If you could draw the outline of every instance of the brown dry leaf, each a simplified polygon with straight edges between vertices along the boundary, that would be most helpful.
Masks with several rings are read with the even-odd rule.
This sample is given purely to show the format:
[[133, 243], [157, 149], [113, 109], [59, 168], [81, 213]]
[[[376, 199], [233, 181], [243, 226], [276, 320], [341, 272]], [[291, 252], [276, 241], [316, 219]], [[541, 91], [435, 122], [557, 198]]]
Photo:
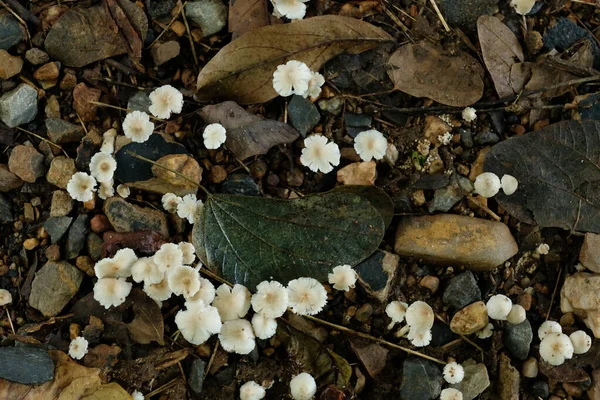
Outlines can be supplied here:
[[232, 40], [237, 38], [245, 33], [260, 27], [266, 26], [271, 24], [271, 16], [268, 10], [268, 0], [230, 0], [228, 23], [229, 30], [232, 34]]
[[483, 80], [484, 71], [481, 65], [472, 57], [464, 52], [456, 51], [451, 53], [426, 42], [403, 46], [393, 53], [388, 62], [388, 74], [394, 83], [395, 88], [415, 97], [427, 97], [445, 105], [463, 107], [470, 105], [478, 101], [482, 96], [484, 87]]
[[0, 379], [0, 399], [7, 400], [36, 400], [45, 399], [78, 400], [85, 396], [91, 395], [101, 387], [100, 370], [95, 368], [89, 368], [82, 366], [73, 360], [66, 354], [57, 350], [49, 350], [49, 354], [55, 365], [55, 376], [53, 380], [41, 385], [29, 386]]
[[381, 1], [364, 0], [366, 1], [355, 1], [344, 4], [341, 9], [339, 15], [355, 18], [363, 18], [381, 12]]
[[81, 398], [81, 400], [131, 400], [132, 398], [127, 391], [126, 391], [118, 384], [113, 382], [102, 386], [96, 391], [90, 395]]
[[148, 344], [154, 340], [161, 345], [165, 344], [163, 337], [164, 335], [164, 323], [162, 314], [160, 308], [156, 302], [150, 298], [140, 289], [133, 289], [127, 299], [131, 301], [135, 317], [131, 323], [126, 325], [133, 341], [140, 344]]
[[380, 44], [392, 42], [393, 38], [383, 30], [368, 23], [350, 18], [332, 15], [304, 19], [293, 23], [267, 26], [253, 30], [222, 48], [212, 60], [203, 68], [198, 77], [198, 100], [203, 101], [219, 98], [233, 100], [240, 104], [262, 103], [278, 96], [272, 86], [272, 76], [278, 65], [293, 59], [304, 62], [314, 71], [319, 70], [323, 64], [343, 52], [358, 53], [375, 47]]
[[227, 130], [227, 135], [226, 144], [229, 150], [242, 160], [255, 155], [265, 154], [273, 147], [280, 144], [291, 143], [299, 137], [299, 133], [289, 125], [280, 121], [268, 120], [248, 112], [234, 102], [229, 101], [218, 104], [206, 106], [201, 109], [199, 113], [207, 124], [216, 123], [222, 124]]
[[522, 48], [517, 38], [508, 27], [495, 17], [487, 15], [481, 15], [477, 21], [477, 29], [483, 57], [486, 66], [491, 76], [498, 94], [500, 98], [511, 96], [515, 94], [511, 82], [511, 69], [516, 63], [524, 61], [524, 56]]

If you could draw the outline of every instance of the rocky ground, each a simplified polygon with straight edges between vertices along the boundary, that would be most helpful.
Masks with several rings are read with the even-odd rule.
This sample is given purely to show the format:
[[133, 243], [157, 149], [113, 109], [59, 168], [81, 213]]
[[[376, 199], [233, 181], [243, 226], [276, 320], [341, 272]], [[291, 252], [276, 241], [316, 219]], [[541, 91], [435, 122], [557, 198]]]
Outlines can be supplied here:
[[[404, 1], [309, 2], [307, 17], [333, 14], [365, 20], [390, 35], [391, 42], [360, 53], [331, 57], [321, 70], [327, 82], [317, 100], [296, 96], [243, 105], [205, 101], [196, 92], [198, 74], [225, 45], [251, 28], [278, 23], [266, 1], [248, 17], [241, 9], [220, 0], [160, 1], [113, 0], [68, 2], [12, 0], [0, 9], [0, 288], [9, 290], [14, 300], [0, 311], [0, 398], [126, 398], [137, 389], [149, 399], [235, 399], [242, 383], [252, 380], [268, 386], [267, 399], [288, 399], [290, 377], [307, 369], [318, 379], [318, 399], [435, 399], [445, 385], [439, 363], [455, 359], [465, 366], [465, 379], [457, 385], [465, 399], [600, 399], [600, 345], [555, 368], [539, 358], [538, 326], [547, 319], [558, 321], [566, 334], [582, 328], [594, 337], [600, 336], [600, 232], [597, 222], [598, 143], [584, 137], [522, 166], [498, 146], [513, 138], [526, 137], [564, 120], [598, 120], [599, 8], [590, 1], [539, 1], [527, 16], [518, 15], [506, 1], [478, 0], [469, 3], [447, 0], [429, 3]], [[184, 301], [174, 296], [159, 307], [137, 285], [125, 304], [107, 311], [93, 299], [94, 263], [126, 246], [150, 255], [166, 242], [191, 241], [192, 225], [161, 208], [163, 193], [196, 193], [197, 188], [169, 172], [127, 155], [127, 149], [170, 166], [212, 192], [291, 199], [345, 185], [374, 185], [382, 189], [394, 203], [394, 216], [377, 251], [357, 266], [359, 285], [345, 293], [327, 286], [328, 304], [315, 320], [286, 313], [274, 338], [261, 342], [249, 356], [230, 355], [218, 346], [216, 337], [197, 347], [177, 335], [174, 317]], [[75, 202], [65, 189], [76, 171], [89, 171], [90, 157], [100, 149], [104, 132], [119, 127], [128, 110], [148, 111], [150, 91], [165, 83], [179, 88], [186, 98], [182, 114], [157, 124], [155, 134], [142, 147], [119, 134], [115, 147], [118, 166], [114, 181], [129, 186], [131, 196]], [[392, 300], [427, 302], [437, 314], [431, 345], [418, 349], [391, 329], [385, 306]], [[330, 174], [312, 173], [299, 162], [304, 136], [320, 132], [340, 146], [342, 163]], [[486, 199], [474, 193], [473, 181], [484, 171], [515, 167], [522, 195]], [[527, 320], [518, 325], [496, 320], [492, 337], [481, 340], [472, 334], [488, 324], [485, 302], [494, 294], [504, 294], [527, 311]], [[433, 82], [389, 74], [395, 52], [402, 44], [437, 43], [442, 50], [410, 65], [403, 56], [401, 70], [424, 69]], [[389, 151], [382, 161], [362, 162], [352, 143], [358, 132], [373, 128], [386, 134]], [[208, 151], [201, 140], [204, 126], [224, 116], [229, 123], [227, 147]], [[487, 53], [480, 15], [494, 15], [490, 31], [515, 42]], [[70, 340], [81, 335], [90, 342], [90, 351], [78, 362], [67, 356]], [[453, 64], [459, 52], [481, 69], [481, 77]], [[460, 115], [466, 104], [477, 109], [477, 120], [467, 123]], [[538, 171], [549, 186], [535, 186]], [[586, 146], [574, 155], [559, 149]], [[560, 205], [574, 196], [577, 207]], [[540, 199], [557, 199], [554, 209]], [[500, 68], [510, 58], [514, 68]]]

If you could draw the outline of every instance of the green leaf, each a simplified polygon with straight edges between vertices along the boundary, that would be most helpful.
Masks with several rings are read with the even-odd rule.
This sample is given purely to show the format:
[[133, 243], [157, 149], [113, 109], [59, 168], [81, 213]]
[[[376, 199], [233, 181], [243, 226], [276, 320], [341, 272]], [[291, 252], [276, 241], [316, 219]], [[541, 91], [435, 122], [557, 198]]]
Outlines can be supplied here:
[[252, 289], [261, 281], [273, 279], [286, 284], [289, 280], [304, 276], [308, 276], [324, 281], [333, 267], [343, 264], [356, 265], [368, 257], [377, 249], [383, 238], [386, 222], [377, 208], [364, 195], [357, 195], [345, 189], [337, 189], [324, 193], [311, 195], [292, 200], [283, 200], [255, 197], [218, 194], [209, 196], [194, 228], [193, 241], [199, 256], [206, 265], [229, 281], [242, 284]]

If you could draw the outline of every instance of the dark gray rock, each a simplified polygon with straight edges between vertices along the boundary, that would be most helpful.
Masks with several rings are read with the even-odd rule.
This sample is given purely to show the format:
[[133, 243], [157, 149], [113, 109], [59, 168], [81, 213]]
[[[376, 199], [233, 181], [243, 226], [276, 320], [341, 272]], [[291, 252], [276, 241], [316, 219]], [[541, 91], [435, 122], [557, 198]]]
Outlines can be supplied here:
[[44, 224], [44, 228], [50, 236], [52, 244], [57, 243], [63, 236], [67, 231], [73, 219], [72, 217], [64, 216], [62, 217], [50, 217]]
[[594, 67], [597, 68], [600, 63], [600, 49], [591, 33], [582, 28], [568, 18], [560, 18], [556, 24], [546, 31], [543, 37], [544, 46], [549, 49], [566, 50], [576, 43], [586, 38], [591, 45], [594, 56]]
[[318, 105], [320, 109], [333, 115], [339, 115], [343, 109], [344, 102], [343, 98], [339, 96], [334, 97], [329, 99], [322, 99], [318, 101]]
[[185, 8], [186, 17], [191, 20], [191, 22], [201, 28], [204, 37], [208, 37], [213, 35], [223, 29], [227, 23], [228, 11], [228, 7], [220, 0], [198, 0], [194, 1], [188, 2]]
[[65, 261], [59, 261], [57, 262], [49, 261], [37, 272], [31, 286], [31, 292], [29, 300], [29, 305], [42, 313], [46, 317], [54, 316], [60, 313], [65, 306], [78, 291], [83, 278], [83, 273], [77, 268]]
[[201, 393], [204, 381], [204, 375], [206, 366], [206, 362], [201, 359], [195, 359], [192, 364], [190, 371], [189, 378], [189, 383], [190, 387], [194, 393], [199, 394]]
[[464, 29], [472, 32], [476, 30], [477, 19], [482, 15], [492, 15], [498, 12], [498, 6], [496, 1], [492, 0], [438, 0], [437, 3], [448, 24], [451, 26], [455, 25]]
[[10, 14], [6, 13], [6, 14], [0, 16], [0, 49], [7, 50], [22, 41], [24, 37], [23, 32], [20, 26], [18, 21]]
[[148, 13], [153, 19], [159, 17], [165, 16], [169, 14], [176, 4], [176, 0], [146, 0], [146, 8]]
[[58, 144], [78, 142], [84, 137], [85, 133], [80, 125], [73, 124], [62, 119], [56, 118], [47, 118], [45, 122], [48, 137], [53, 142]]
[[461, 142], [465, 147], [469, 148], [473, 147], [474, 142], [473, 139], [472, 132], [469, 130], [460, 130], [461, 138]]
[[25, 55], [26, 60], [33, 65], [39, 65], [47, 63], [49, 60], [49, 55], [44, 51], [38, 48], [32, 48], [28, 50], [27, 51]]
[[142, 91], [138, 91], [128, 100], [127, 108], [132, 110], [144, 112], [150, 114], [149, 108], [151, 104], [148, 93]]
[[533, 338], [533, 334], [532, 327], [527, 319], [519, 325], [505, 324], [503, 333], [504, 343], [505, 346], [512, 356], [520, 360], [524, 360], [527, 358]]
[[589, 96], [583, 100], [579, 104], [579, 112], [582, 120], [600, 120], [600, 94], [596, 93]]
[[358, 273], [359, 281], [366, 290], [370, 294], [378, 299], [382, 302], [386, 302], [389, 296], [395, 278], [397, 274], [399, 259], [397, 255], [378, 249], [375, 253], [355, 267], [356, 272]]
[[37, 116], [37, 97], [38, 93], [34, 88], [24, 83], [13, 90], [4, 94], [0, 98], [0, 120], [9, 127], [12, 128], [32, 121]]
[[447, 324], [436, 321], [432, 328], [432, 339], [430, 345], [434, 347], [442, 346], [458, 338], [458, 336], [452, 332], [450, 328]]
[[0, 194], [0, 223], [5, 223], [12, 222], [14, 219], [12, 211], [12, 206], [9, 200], [2, 194]]
[[355, 138], [360, 132], [365, 131], [371, 129], [372, 119], [371, 115], [365, 114], [357, 114], [348, 112], [344, 114], [344, 124], [347, 132], [351, 137]]
[[491, 131], [488, 131], [477, 134], [475, 138], [475, 142], [480, 145], [486, 145], [498, 143], [500, 139], [497, 134]]
[[80, 254], [84, 247], [86, 240], [86, 234], [89, 230], [88, 216], [84, 214], [79, 214], [71, 226], [68, 232], [68, 235], [65, 246], [65, 259], [69, 260], [75, 258]]
[[536, 399], [540, 398], [544, 400], [548, 398], [549, 394], [549, 387], [547, 382], [541, 381], [537, 381], [532, 384], [529, 392], [532, 397]]
[[87, 242], [86, 246], [87, 246], [88, 253], [92, 259], [96, 261], [100, 259], [102, 255], [103, 239], [95, 233], [91, 232], [87, 237]]
[[441, 394], [443, 379], [440, 367], [433, 362], [428, 360], [415, 358], [408, 358], [403, 362], [402, 381], [400, 388], [400, 396], [402, 400], [431, 400], [435, 399]]
[[288, 106], [288, 112], [290, 124], [304, 137], [317, 125], [320, 120], [320, 113], [315, 105], [307, 99], [303, 98], [302, 96], [294, 95], [291, 100]]
[[474, 302], [481, 300], [481, 293], [474, 276], [471, 271], [466, 271], [452, 278], [443, 294], [443, 302], [458, 310], [459, 310]]
[[47, 351], [38, 347], [23, 347], [4, 347], [0, 348], [0, 378], [19, 383], [29, 385], [41, 384], [54, 379], [54, 364]]
[[156, 231], [165, 237], [169, 237], [169, 232], [166, 217], [164, 213], [158, 210], [147, 207], [142, 207], [129, 203], [125, 200], [116, 196], [105, 201], [103, 209], [105, 214], [114, 228], [118, 232], [132, 232], [144, 230]]
[[251, 196], [256, 196], [260, 194], [260, 189], [252, 177], [245, 174], [238, 173], [229, 175], [227, 179], [222, 183], [221, 188], [221, 193], [234, 194], [244, 195]]
[[463, 199], [465, 195], [471, 192], [474, 188], [470, 180], [462, 176], [455, 175], [452, 178], [449, 185], [435, 191], [433, 200], [429, 203], [428, 208], [431, 213], [438, 211], [445, 212], [449, 211], [454, 205]]

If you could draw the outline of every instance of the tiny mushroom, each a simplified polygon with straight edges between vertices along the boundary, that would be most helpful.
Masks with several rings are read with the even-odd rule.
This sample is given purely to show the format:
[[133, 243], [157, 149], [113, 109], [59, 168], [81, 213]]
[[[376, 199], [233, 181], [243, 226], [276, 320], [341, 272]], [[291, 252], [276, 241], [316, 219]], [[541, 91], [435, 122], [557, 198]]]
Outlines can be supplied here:
[[117, 165], [116, 161], [111, 155], [102, 152], [98, 152], [92, 156], [89, 166], [92, 177], [94, 177], [96, 181], [101, 183], [106, 182], [111, 182], [113, 178], [114, 172], [116, 171]]
[[365, 131], [359, 133], [354, 140], [354, 146], [355, 150], [362, 160], [367, 162], [373, 159], [378, 160], [382, 159], [386, 154], [388, 142], [381, 132], [372, 129]]
[[133, 264], [131, 268], [131, 274], [134, 281], [138, 283], [142, 282], [147, 282], [151, 284], [155, 284], [161, 282], [164, 277], [164, 272], [161, 272], [158, 266], [154, 261], [152, 257], [143, 257], [136, 260]]
[[264, 398], [266, 394], [265, 390], [262, 386], [257, 383], [253, 381], [249, 381], [240, 387], [240, 400], [260, 400]]
[[144, 292], [151, 298], [157, 302], [164, 301], [170, 298], [172, 294], [172, 292], [169, 287], [166, 275], [159, 283], [152, 284], [148, 282], [144, 282]]
[[70, 342], [69, 349], [69, 355], [74, 359], [80, 360], [87, 354], [88, 350], [88, 341], [84, 337], [78, 336]]
[[329, 283], [333, 285], [333, 288], [339, 290], [348, 291], [352, 288], [354, 288], [357, 279], [357, 275], [350, 265], [340, 265], [333, 268], [332, 273], [328, 273], [328, 279]]
[[490, 198], [496, 195], [499, 191], [501, 187], [501, 183], [500, 179], [496, 174], [489, 172], [485, 172], [479, 175], [478, 175], [474, 183], [475, 192], [485, 198]]
[[183, 197], [181, 202], [177, 206], [177, 215], [183, 219], [187, 219], [189, 223], [194, 224], [196, 220], [196, 215], [199, 210], [203, 205], [202, 201], [198, 200], [195, 194], [188, 194]]
[[515, 193], [518, 188], [518, 181], [514, 176], [508, 175], [507, 174], [502, 176], [501, 180], [501, 184], [503, 192], [507, 195], [511, 195]]
[[225, 284], [221, 284], [216, 291], [216, 296], [212, 304], [217, 308], [223, 321], [227, 321], [242, 318], [247, 314], [251, 304], [251, 294], [245, 286], [236, 283], [232, 288]]
[[12, 297], [9, 291], [5, 289], [0, 289], [0, 306], [3, 306], [11, 303], [12, 301]]
[[135, 400], [144, 400], [144, 395], [140, 392], [136, 390], [134, 390], [131, 394], [132, 399]]
[[132, 141], [138, 143], [146, 142], [152, 134], [154, 129], [154, 123], [150, 121], [149, 115], [141, 111], [134, 111], [126, 115], [122, 125], [124, 135]]
[[127, 282], [125, 278], [102, 278], [97, 281], [93, 289], [95, 299], [103, 306], [107, 309], [113, 306], [117, 306], [125, 302], [126, 297], [129, 295], [132, 287], [131, 283]]
[[182, 93], [180, 91], [169, 85], [163, 85], [150, 93], [149, 97], [151, 104], [149, 110], [155, 117], [163, 119], [169, 119], [172, 113], [181, 113], [184, 101]]
[[444, 366], [443, 371], [443, 376], [446, 382], [451, 384], [455, 384], [459, 383], [463, 380], [464, 376], [464, 368], [459, 364], [455, 362], [450, 362]]
[[321, 312], [327, 301], [327, 292], [321, 283], [315, 279], [306, 277], [291, 280], [288, 284], [287, 290], [288, 290], [289, 305], [293, 312], [300, 315], [314, 315]]
[[512, 309], [512, 301], [506, 296], [498, 294], [491, 297], [486, 304], [488, 315], [491, 318], [497, 320], [506, 320], [509, 314]]
[[452, 388], [445, 388], [447, 389], [443, 389], [440, 395], [440, 400], [463, 400], [463, 394], [459, 390]]
[[175, 317], [175, 322], [178, 328], [185, 339], [192, 344], [197, 345], [203, 344], [211, 336], [220, 332], [222, 328], [222, 323], [218, 311], [215, 307], [198, 302], [190, 306], [185, 310], [180, 310]]
[[405, 318], [406, 311], [408, 307], [408, 304], [400, 301], [391, 301], [386, 307], [385, 311], [388, 316], [392, 321], [388, 328], [391, 329], [395, 323], [401, 323]]
[[407, 337], [412, 344], [417, 347], [424, 347], [430, 344], [432, 338], [432, 334], [431, 330], [423, 330], [419, 331], [419, 330], [410, 329]]
[[203, 138], [204, 144], [207, 149], [218, 149], [226, 140], [226, 130], [221, 124], [217, 123], [207, 125], [203, 132]]
[[462, 116], [463, 120], [467, 122], [471, 122], [475, 120], [477, 117], [476, 111], [474, 108], [470, 107], [466, 107], [462, 112]]
[[540, 355], [543, 359], [551, 365], [556, 366], [563, 364], [566, 359], [572, 358], [574, 352], [574, 348], [568, 336], [561, 333], [554, 332], [545, 336], [543, 340], [541, 341], [539, 349]]
[[548, 321], [543, 322], [540, 326], [538, 330], [538, 336], [540, 340], [542, 340], [548, 335], [552, 333], [562, 333], [562, 329], [561, 325], [557, 322], [548, 320]]
[[186, 308], [188, 303], [201, 301], [205, 304], [211, 304], [214, 299], [216, 294], [216, 290], [212, 283], [208, 279], [200, 278], [200, 287], [194, 296], [186, 299]]
[[[290, 60], [285, 64], [279, 65], [273, 74], [273, 88], [281, 96], [286, 97], [295, 94], [303, 96], [309, 90], [309, 82], [311, 78], [311, 72], [308, 66], [303, 62], [295, 60]], [[275, 4], [276, 7], [285, 3], [290, 3], [290, 0], [277, 0]], [[286, 12], [280, 12], [285, 15], [286, 15]], [[303, 3], [300, 5], [306, 7]]]
[[409, 306], [406, 310], [405, 318], [407, 323], [410, 327], [411, 331], [426, 331], [431, 329], [434, 323], [435, 316], [433, 311], [431, 307], [426, 303], [422, 301], [416, 301]]
[[526, 312], [524, 308], [520, 305], [518, 304], [513, 304], [511, 310], [507, 316], [506, 319], [510, 324], [517, 325], [525, 321], [526, 317]]
[[334, 142], [328, 142], [328, 139], [324, 136], [317, 134], [307, 137], [304, 141], [305, 148], [302, 151], [300, 159], [301, 163], [312, 171], [317, 172], [329, 173], [333, 170], [333, 166], [339, 166], [341, 154], [338, 145]]
[[258, 313], [255, 313], [251, 320], [252, 326], [256, 336], [260, 339], [265, 340], [270, 338], [275, 335], [277, 328], [277, 321], [272, 318], [268, 318]]
[[86, 173], [82, 172], [75, 172], [70, 179], [67, 185], [67, 190], [70, 196], [75, 200], [83, 202], [87, 202], [93, 198], [93, 192], [95, 192], [97, 183], [95, 179], [91, 176]]
[[494, 328], [493, 324], [489, 323], [485, 326], [485, 327], [475, 333], [478, 338], [481, 339], [486, 339], [492, 336]]
[[316, 383], [314, 379], [310, 374], [303, 372], [293, 378], [290, 382], [290, 390], [293, 400], [311, 400], [316, 393], [317, 389]]
[[243, 355], [248, 354], [255, 348], [255, 337], [252, 325], [247, 319], [236, 319], [234, 320], [225, 321], [219, 333], [219, 340], [223, 349], [228, 352], [232, 352]]
[[191, 265], [195, 260], [195, 248], [192, 243], [186, 242], [181, 242], [177, 245], [182, 252], [183, 257], [182, 260], [183, 264], [187, 265]]
[[589, 351], [591, 347], [592, 343], [592, 339], [585, 331], [579, 330], [572, 333], [569, 337], [572, 343], [575, 354], [583, 354]]
[[163, 195], [161, 200], [163, 208], [167, 211], [171, 213], [173, 213], [177, 212], [178, 205], [182, 202], [182, 198], [172, 193], [168, 193], [164, 195]]
[[183, 295], [186, 299], [190, 298], [196, 294], [201, 286], [199, 272], [189, 266], [180, 265], [173, 268], [167, 276], [169, 288], [176, 295]]
[[251, 301], [252, 307], [255, 312], [271, 319], [281, 317], [285, 312], [288, 306], [289, 300], [287, 289], [280, 283], [276, 281], [262, 281], [257, 287], [257, 292], [252, 296]]
[[155, 253], [153, 257], [153, 261], [157, 264], [161, 272], [170, 273], [175, 267], [183, 265], [183, 253], [177, 245], [173, 243], [166, 243], [161, 245], [160, 249]]

